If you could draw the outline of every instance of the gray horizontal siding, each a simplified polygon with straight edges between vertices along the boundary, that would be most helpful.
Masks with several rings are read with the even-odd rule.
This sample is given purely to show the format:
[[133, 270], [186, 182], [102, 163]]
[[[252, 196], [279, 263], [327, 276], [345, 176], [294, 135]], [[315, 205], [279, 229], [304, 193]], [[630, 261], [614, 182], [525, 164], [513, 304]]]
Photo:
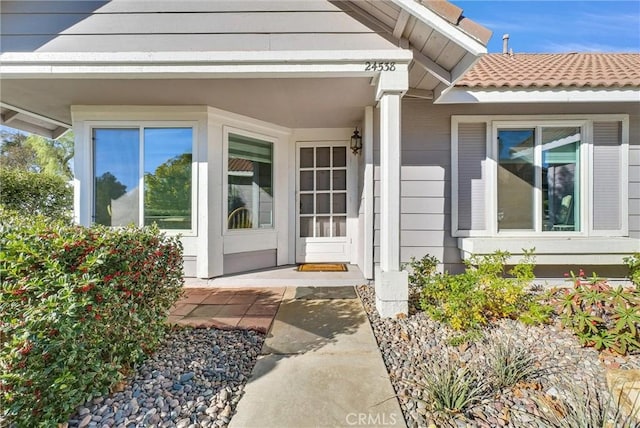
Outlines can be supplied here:
[[[460, 260], [460, 250], [455, 247], [445, 247], [441, 245], [431, 246], [422, 245], [424, 246], [414, 247], [402, 246], [400, 251], [401, 263], [408, 263], [412, 257], [419, 259], [429, 255], [437, 258], [437, 260]], [[460, 267], [464, 265], [461, 263], [440, 263], [440, 266], [447, 266], [446, 270], [460, 270], [455, 268], [456, 266]], [[380, 249], [377, 245], [374, 250], [374, 263], [378, 264], [380, 261]]]
[[[434, 105], [427, 101], [405, 100], [402, 106], [403, 123], [402, 134], [402, 166], [401, 173], [403, 193], [401, 197], [401, 261], [407, 263], [412, 256], [420, 258], [427, 254], [433, 255], [443, 262], [439, 268], [455, 272], [463, 269], [456, 240], [451, 237], [450, 223], [451, 207], [450, 179], [451, 175], [450, 128], [451, 115], [501, 115], [600, 114], [621, 113], [630, 114], [629, 187], [629, 229], [631, 237], [640, 238], [640, 159], [640, 116], [637, 111], [637, 104], [614, 104], [604, 103], [578, 104], [458, 105]], [[376, 215], [375, 229], [379, 230], [380, 197], [374, 197], [374, 211]], [[376, 232], [375, 238], [374, 261], [379, 262], [379, 238]], [[379, 165], [379, 152], [376, 145], [375, 160]], [[376, 167], [375, 177], [376, 183], [380, 180], [379, 171]], [[377, 130], [379, 126], [377, 120], [375, 124]], [[437, 229], [442, 222], [441, 230]]]
[[[428, 254], [436, 257], [447, 266], [461, 263], [456, 240], [450, 236], [450, 196], [451, 192], [450, 143], [450, 117], [445, 110], [440, 109], [441, 115], [429, 103], [404, 100], [402, 107], [401, 203], [401, 262], [406, 263], [413, 257], [420, 258]], [[374, 192], [376, 196], [374, 211], [380, 213], [379, 195], [380, 183], [379, 167], [375, 169], [375, 181]], [[379, 216], [376, 216], [374, 242], [379, 246]], [[379, 152], [375, 151], [375, 158], [379, 163]], [[376, 262], [379, 252], [379, 248], [374, 253]]]
[[[445, 214], [401, 214], [401, 223], [404, 231], [443, 231], [447, 221], [450, 221], [450, 216]], [[374, 221], [374, 230], [380, 230], [380, 220], [379, 216]]]
[[287, 11], [336, 11], [336, 7], [324, 0], [285, 0], [281, 1], [249, 0], [181, 0], [169, 1], [165, 0], [155, 1], [128, 0], [110, 1], [92, 1], [88, 0], [78, 1], [47, 0], [43, 1], [2, 1], [2, 13], [93, 13], [98, 14], [119, 13], [154, 12], [230, 12], [245, 11], [249, 12], [278, 10]]
[[162, 35], [171, 34], [223, 34], [246, 33], [258, 34], [281, 33], [371, 33], [371, 30], [340, 11], [332, 12], [272, 12], [214, 13], [209, 12], [191, 13], [140, 13], [94, 14], [88, 17], [82, 14], [46, 14], [40, 13], [18, 14], [2, 14], [2, 34], [9, 35], [60, 34], [60, 28], [64, 28], [63, 33], [69, 35], [152, 34]]
[[66, 2], [3, 2], [0, 18], [0, 28], [3, 52], [16, 51], [65, 52], [142, 51], [148, 52], [169, 51], [219, 51], [242, 50], [246, 51], [364, 49], [389, 49], [398, 48], [327, 1], [237, 1], [218, 2], [214, 1], [178, 1]]
[[450, 214], [450, 205], [447, 198], [443, 197], [439, 198], [419, 198], [403, 197], [401, 200], [401, 213], [414, 214], [426, 214], [439, 213]]
[[[401, 233], [402, 248], [442, 247], [448, 247], [455, 248], [457, 242], [455, 238], [453, 238], [443, 230], [436, 231], [410, 230], [403, 229]], [[374, 238], [378, 241], [380, 231], [376, 230], [374, 233]]]
[[186, 51], [190, 52], [211, 51], [269, 51], [292, 50], [331, 50], [388, 49], [392, 46], [375, 34], [210, 34], [167, 34], [160, 38], [156, 35], [138, 35], [63, 35], [53, 38], [49, 36], [2, 36], [2, 52], [22, 52], [36, 50], [40, 52], [83, 52], [142, 51], [146, 52], [169, 51]]

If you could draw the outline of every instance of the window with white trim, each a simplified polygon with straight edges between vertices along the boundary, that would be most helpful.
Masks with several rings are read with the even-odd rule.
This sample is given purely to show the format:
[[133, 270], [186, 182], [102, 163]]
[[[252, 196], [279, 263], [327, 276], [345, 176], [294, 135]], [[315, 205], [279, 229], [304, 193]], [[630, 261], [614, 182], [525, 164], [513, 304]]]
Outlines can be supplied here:
[[189, 231], [193, 230], [193, 187], [193, 175], [192, 159], [194, 140], [194, 130], [192, 126], [145, 126], [139, 125], [122, 127], [96, 127], [92, 129], [93, 151], [93, 218], [95, 223], [111, 226], [123, 226], [131, 224], [138, 226], [156, 224], [163, 230]]
[[582, 126], [522, 126], [510, 127], [506, 124], [495, 126], [497, 162], [497, 231], [574, 232], [581, 230], [581, 214], [580, 179], [584, 163], [580, 161]]
[[452, 116], [452, 235], [458, 237], [525, 236], [628, 236], [628, 144], [629, 122], [628, 115], [612, 115], [514, 116]]
[[274, 205], [273, 192], [273, 143], [249, 136], [228, 132], [227, 137], [228, 142], [227, 147], [227, 229], [232, 230], [273, 228], [273, 209]]

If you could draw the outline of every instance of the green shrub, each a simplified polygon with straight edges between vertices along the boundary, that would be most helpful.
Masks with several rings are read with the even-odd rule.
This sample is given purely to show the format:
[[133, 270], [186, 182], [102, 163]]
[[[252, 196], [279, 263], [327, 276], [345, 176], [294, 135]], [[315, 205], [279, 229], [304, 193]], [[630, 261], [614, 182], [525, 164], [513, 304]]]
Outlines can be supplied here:
[[416, 259], [415, 257], [411, 257], [410, 262], [404, 265], [403, 269], [409, 267], [409, 272], [408, 279], [411, 284], [418, 287], [422, 287], [431, 280], [433, 276], [436, 272], [437, 266], [439, 262], [437, 258], [431, 255], [426, 255], [420, 259]]
[[9, 210], [19, 211], [24, 215], [41, 214], [50, 217], [70, 219], [73, 203], [73, 190], [69, 185], [64, 177], [42, 173], [38, 173], [15, 169], [0, 168], [0, 205]]
[[637, 252], [623, 259], [623, 260], [628, 267], [629, 272], [628, 276], [632, 283], [635, 284], [637, 288], [640, 287], [640, 252]]
[[[496, 252], [490, 255], [480, 256], [472, 256], [466, 263], [466, 271], [458, 275], [414, 272], [412, 277], [422, 279], [417, 285], [422, 286], [421, 307], [435, 319], [444, 322], [454, 329], [466, 331], [479, 328], [491, 321], [503, 318], [516, 318], [523, 314], [527, 315], [530, 322], [545, 321], [544, 311], [525, 289], [534, 278], [533, 271], [534, 265], [532, 251], [525, 251], [524, 260], [509, 271], [513, 278], [505, 278], [505, 264], [510, 255], [505, 252]], [[413, 267], [419, 267], [422, 263], [429, 268], [430, 262], [413, 262]]]
[[178, 239], [164, 236], [154, 228], [137, 229], [133, 228], [112, 229], [104, 227], [83, 228], [42, 217], [31, 218], [0, 210], [0, 275], [2, 279], [0, 290], [0, 393], [4, 421], [19, 427], [52, 426], [65, 420], [73, 409], [90, 398], [104, 393], [159, 343], [165, 330], [164, 321], [169, 310], [182, 293], [182, 267], [181, 245]]
[[581, 269], [577, 276], [571, 271], [572, 289], [565, 289], [558, 291], [555, 297], [551, 300], [560, 318], [562, 325], [573, 330], [583, 345], [592, 346], [599, 350], [607, 349], [622, 354], [640, 350], [640, 292], [636, 289], [626, 289], [621, 286], [613, 287], [604, 279], [597, 277], [596, 273], [588, 280]]

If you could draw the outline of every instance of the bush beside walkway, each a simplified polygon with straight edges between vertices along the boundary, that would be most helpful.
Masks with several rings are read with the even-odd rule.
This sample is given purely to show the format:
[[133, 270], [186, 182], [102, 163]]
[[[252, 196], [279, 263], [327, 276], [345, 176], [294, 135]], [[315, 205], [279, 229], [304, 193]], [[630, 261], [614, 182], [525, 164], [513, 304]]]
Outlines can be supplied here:
[[43, 217], [29, 217], [0, 209], [0, 274], [2, 281], [0, 293], [0, 395], [3, 403], [0, 425], [27, 427], [63, 422], [80, 403], [104, 393], [158, 345], [165, 332], [165, 319], [169, 310], [183, 292], [181, 243], [177, 238], [164, 236], [155, 228], [129, 228], [113, 229], [99, 226], [86, 228]]

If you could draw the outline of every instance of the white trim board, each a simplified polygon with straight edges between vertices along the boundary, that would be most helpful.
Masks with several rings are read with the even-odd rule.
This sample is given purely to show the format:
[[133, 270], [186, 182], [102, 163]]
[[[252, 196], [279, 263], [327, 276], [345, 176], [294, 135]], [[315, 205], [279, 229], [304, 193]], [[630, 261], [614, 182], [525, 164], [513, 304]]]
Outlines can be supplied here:
[[521, 261], [523, 254], [522, 248], [527, 249], [535, 247], [535, 257], [537, 265], [550, 264], [590, 264], [597, 265], [622, 264], [622, 258], [640, 250], [640, 244], [637, 239], [621, 237], [594, 237], [572, 238], [553, 237], [509, 238], [492, 237], [488, 238], [458, 238], [458, 245], [463, 259], [468, 259], [471, 254], [490, 254], [497, 250], [510, 252], [512, 256], [511, 262]]
[[640, 102], [640, 89], [635, 88], [623, 89], [610, 89], [606, 88], [596, 89], [548, 89], [544, 90], [534, 89], [498, 89], [490, 90], [468, 89], [455, 87], [444, 92], [433, 104], [469, 104], [492, 103], [557, 103], [580, 102]]
[[378, 71], [366, 71], [366, 62], [394, 62], [397, 72], [408, 72], [409, 63], [414, 59], [410, 50], [398, 49], [396, 50], [310, 51], [202, 52], [156, 52], [54, 53], [5, 53], [0, 55], [0, 73], [4, 79], [17, 78], [134, 78], [142, 76], [146, 78], [212, 78], [285, 77], [367, 77], [377, 75]]

